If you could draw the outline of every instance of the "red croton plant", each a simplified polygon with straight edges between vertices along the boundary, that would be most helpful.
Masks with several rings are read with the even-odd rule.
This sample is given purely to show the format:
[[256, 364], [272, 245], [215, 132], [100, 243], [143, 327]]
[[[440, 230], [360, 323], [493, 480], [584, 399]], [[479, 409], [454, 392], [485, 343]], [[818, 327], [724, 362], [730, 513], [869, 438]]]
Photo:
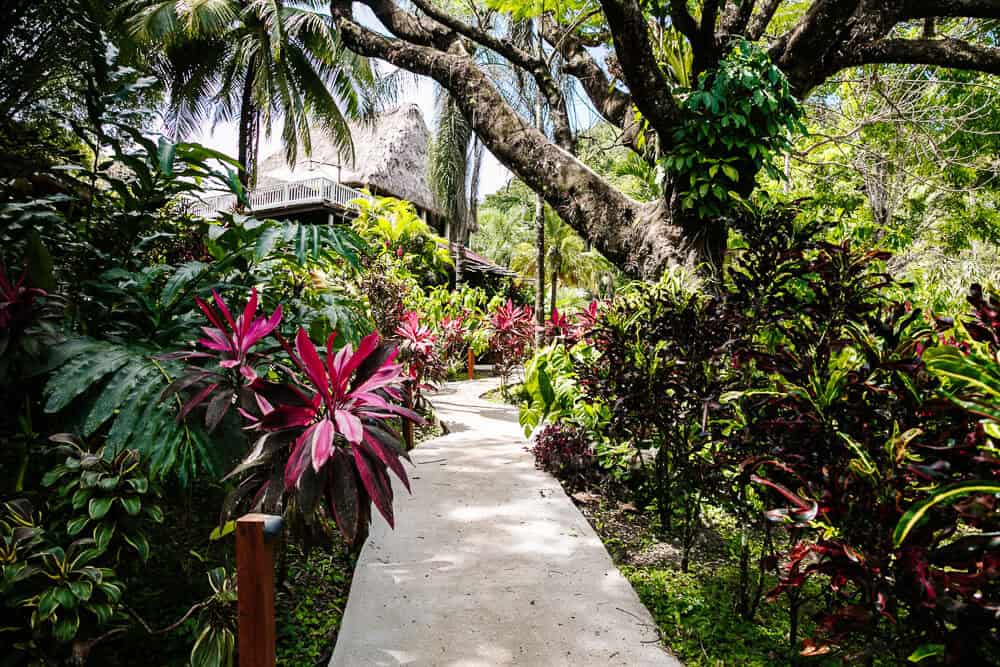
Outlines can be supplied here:
[[[240, 481], [224, 505], [223, 520], [247, 510], [283, 514], [292, 531], [312, 542], [328, 535], [326, 517], [333, 519], [348, 542], [358, 547], [367, 535], [372, 503], [390, 525], [394, 524], [390, 470], [410, 489], [401, 458], [409, 458], [392, 424], [398, 419], [423, 422], [417, 414], [399, 405], [404, 378], [395, 345], [382, 341], [376, 332], [365, 337], [355, 350], [349, 343], [335, 350], [337, 333], [330, 334], [321, 353], [301, 327], [291, 343], [280, 335], [281, 308], [268, 317], [257, 317], [258, 297], [255, 289], [240, 316], [234, 319], [222, 297], [213, 293], [215, 308], [198, 300], [210, 324], [202, 329], [206, 336], [197, 342], [201, 349], [179, 352], [167, 356], [190, 361], [189, 370], [164, 392], [164, 397], [179, 391], [189, 394], [179, 418], [186, 416], [203, 403], [209, 428], [219, 424], [231, 405], [236, 405], [247, 431], [258, 435], [248, 456], [226, 477]], [[272, 335], [275, 345], [262, 346]]]
[[516, 366], [523, 362], [532, 339], [532, 334], [534, 330], [533, 311], [530, 306], [515, 306], [511, 299], [499, 307], [490, 315], [490, 331], [489, 344], [495, 370], [501, 379], [501, 389], [505, 394], [508, 381]]
[[560, 338], [569, 345], [574, 344], [584, 338], [594, 326], [599, 316], [599, 302], [593, 299], [585, 309], [578, 312], [572, 321], [565, 313], [560, 312], [557, 308], [553, 308], [551, 319], [545, 323], [545, 336], [547, 340], [554, 340]]
[[26, 286], [27, 269], [15, 283], [8, 277], [5, 266], [0, 262], [0, 332], [7, 332], [24, 326], [24, 324], [32, 319], [32, 304], [36, 298], [47, 296], [46, 291]]
[[400, 342], [401, 358], [410, 381], [407, 390], [412, 392], [412, 405], [423, 408], [424, 404], [424, 391], [435, 391], [435, 384], [446, 379], [447, 371], [439, 345], [438, 336], [426, 325], [421, 323], [418, 312], [409, 311], [403, 317], [400, 325], [396, 328], [395, 333]]

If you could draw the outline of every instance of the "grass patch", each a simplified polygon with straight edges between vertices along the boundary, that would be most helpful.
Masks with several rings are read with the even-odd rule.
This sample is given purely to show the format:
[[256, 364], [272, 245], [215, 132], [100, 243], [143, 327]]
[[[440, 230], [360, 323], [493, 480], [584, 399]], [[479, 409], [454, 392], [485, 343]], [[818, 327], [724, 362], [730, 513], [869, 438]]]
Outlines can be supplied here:
[[480, 398], [493, 403], [508, 405], [518, 405], [522, 387], [522, 383], [510, 383], [507, 387], [506, 396], [499, 387], [490, 390], [482, 394]]
[[287, 545], [287, 574], [284, 583], [278, 587], [276, 598], [277, 651], [277, 664], [290, 666], [326, 665], [332, 655], [346, 604], [356, 560], [339, 541], [330, 552], [316, 548], [306, 554], [294, 545]]
[[622, 566], [621, 570], [651, 613], [659, 628], [664, 642], [677, 657], [690, 667], [719, 667], [733, 665], [762, 667], [792, 662], [787, 640], [788, 620], [783, 618], [780, 607], [762, 604], [756, 621], [748, 621], [735, 612], [734, 603], [738, 573], [735, 567], [727, 566], [712, 568], [694, 566], [688, 574], [672, 568]]
[[[798, 655], [799, 642], [814, 631], [813, 615], [822, 594], [819, 582], [809, 582], [803, 590], [797, 646], [793, 650], [788, 639], [790, 622], [786, 605], [760, 600], [751, 619], [745, 618], [737, 610], [739, 583], [738, 551], [739, 531], [735, 519], [716, 507], [705, 507], [707, 527], [701, 531], [692, 550], [689, 572], [680, 569], [681, 551], [677, 543], [661, 535], [655, 515], [615, 499], [615, 493], [608, 488], [593, 487], [571, 495], [599, 536], [618, 567], [654, 618], [665, 646], [688, 667], [768, 667], [774, 665], [806, 664], [818, 667], [845, 664], [834, 658], [824, 657], [805, 660]], [[774, 574], [767, 574], [762, 591], [770, 590], [778, 582]]]

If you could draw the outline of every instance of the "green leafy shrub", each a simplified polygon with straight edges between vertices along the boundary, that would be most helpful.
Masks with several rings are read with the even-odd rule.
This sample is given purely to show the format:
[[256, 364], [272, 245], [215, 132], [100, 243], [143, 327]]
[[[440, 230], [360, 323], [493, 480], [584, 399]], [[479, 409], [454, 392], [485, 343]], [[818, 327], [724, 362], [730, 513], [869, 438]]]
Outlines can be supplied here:
[[119, 606], [124, 588], [114, 570], [106, 565], [114, 563], [92, 538], [61, 540], [59, 530], [49, 530], [42, 523], [42, 518], [27, 500], [19, 499], [4, 503], [0, 512], [0, 544], [2, 548], [2, 578], [0, 584], [5, 619], [0, 636], [15, 654], [44, 660], [69, 654], [68, 644], [80, 638], [92, 639], [106, 629], [120, 612]]
[[426, 222], [418, 216], [414, 207], [410, 202], [388, 197], [377, 197], [373, 199], [359, 199], [354, 202], [360, 209], [359, 215], [352, 223], [353, 229], [372, 246], [377, 254], [395, 259], [406, 272], [415, 277], [423, 284], [430, 285], [446, 281], [449, 268], [453, 265], [446, 240], [436, 235]]
[[199, 621], [201, 628], [191, 651], [190, 660], [192, 667], [214, 667], [231, 666], [235, 655], [236, 643], [236, 629], [232, 613], [237, 601], [237, 592], [235, 578], [228, 575], [225, 568], [213, 568], [207, 575], [212, 594], [201, 606]]
[[520, 401], [519, 421], [527, 437], [541, 424], [548, 422], [556, 423], [572, 417], [583, 396], [575, 377], [573, 356], [563, 345], [553, 344], [537, 351], [525, 365], [524, 381], [520, 389]]
[[757, 173], [762, 169], [772, 178], [781, 179], [785, 176], [773, 164], [773, 158], [791, 147], [791, 137], [805, 130], [801, 122], [802, 110], [781, 70], [771, 62], [766, 51], [741, 39], [716, 68], [700, 74], [696, 86], [683, 97], [683, 108], [687, 115], [686, 122], [672, 134], [673, 143], [669, 152], [660, 162], [663, 169], [677, 177], [681, 208], [693, 210], [702, 218], [724, 215], [741, 195], [752, 190]]
[[51, 469], [41, 480], [44, 487], [54, 487], [54, 498], [48, 502], [52, 511], [69, 516], [65, 529], [67, 534], [74, 539], [87, 532], [94, 539], [94, 548], [101, 552], [109, 550], [119, 552], [126, 544], [144, 562], [149, 558], [151, 548], [142, 524], [146, 522], [163, 522], [162, 509], [152, 502], [159, 494], [158, 489], [150, 484], [146, 471], [142, 466], [139, 452], [135, 450], [124, 450], [112, 457], [104, 447], [91, 454], [85, 450], [72, 437], [61, 435], [52, 438], [63, 443], [55, 452], [66, 455], [65, 461]]

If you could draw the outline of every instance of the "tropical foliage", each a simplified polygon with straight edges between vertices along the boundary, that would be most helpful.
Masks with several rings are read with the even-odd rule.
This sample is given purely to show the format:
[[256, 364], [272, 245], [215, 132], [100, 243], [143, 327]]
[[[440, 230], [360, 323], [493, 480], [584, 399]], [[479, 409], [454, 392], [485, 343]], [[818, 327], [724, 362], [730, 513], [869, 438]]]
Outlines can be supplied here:
[[706, 294], [692, 277], [670, 272], [658, 283], [629, 286], [601, 311], [594, 326], [572, 350], [556, 346], [540, 350], [527, 365], [521, 423], [542, 425], [534, 448], [540, 465], [560, 475], [573, 487], [603, 486], [652, 511], [660, 531], [680, 544], [680, 569], [685, 572], [708, 511], [734, 515], [741, 537], [735, 556], [741, 568], [732, 593], [738, 613], [751, 620], [762, 598], [785, 604], [790, 645], [805, 655], [835, 654], [850, 661], [994, 661], [999, 647], [990, 609], [995, 606], [995, 508], [1000, 457], [995, 450], [997, 299], [976, 285], [969, 296], [975, 314], [959, 325], [898, 301], [906, 291], [883, 270], [889, 255], [819, 240], [824, 228], [790, 213], [774, 212], [741, 221], [740, 238], [720, 294]]
[[164, 660], [206, 665], [231, 664], [235, 648], [235, 589], [230, 519], [249, 508], [285, 515], [290, 535], [310, 546], [359, 546], [367, 532], [372, 504], [392, 523], [391, 473], [406, 481], [405, 452], [396, 433], [402, 421], [422, 419], [401, 405], [407, 370], [396, 361], [397, 341], [375, 333], [375, 313], [360, 286], [383, 266], [405, 284], [421, 287], [398, 256], [377, 251], [352, 229], [226, 214], [209, 221], [191, 214], [195, 200], [221, 190], [243, 199], [242, 165], [218, 152], [151, 134], [127, 105], [156, 94], [156, 81], [131, 68], [115, 47], [95, 39], [82, 82], [89, 104], [65, 121], [72, 130], [71, 147], [57, 163], [41, 161], [28, 176], [0, 181], [0, 236], [0, 397], [11, 407], [0, 418], [2, 588], [4, 659], [22, 663], [130, 661], [152, 635], [162, 639]]
[[413, 204], [399, 199], [379, 197], [373, 200], [359, 199], [355, 203], [360, 209], [360, 213], [352, 223], [354, 230], [382, 255], [395, 255], [408, 273], [418, 278], [423, 284], [435, 284], [443, 281], [453, 264], [446, 241], [434, 233], [426, 222], [419, 217]]
[[192, 3], [174, 0], [132, 0], [121, 7], [129, 32], [142, 45], [155, 47], [148, 56], [151, 66], [167, 87], [169, 130], [177, 136], [188, 136], [206, 122], [238, 122], [239, 161], [245, 168], [243, 184], [254, 184], [261, 130], [269, 137], [274, 123], [281, 122], [281, 136], [287, 160], [293, 164], [300, 149], [307, 154], [311, 151], [311, 124], [327, 134], [345, 155], [353, 152], [348, 120], [371, 116], [385, 91], [369, 61], [344, 50], [320, 2], [255, 2], [243, 0]]

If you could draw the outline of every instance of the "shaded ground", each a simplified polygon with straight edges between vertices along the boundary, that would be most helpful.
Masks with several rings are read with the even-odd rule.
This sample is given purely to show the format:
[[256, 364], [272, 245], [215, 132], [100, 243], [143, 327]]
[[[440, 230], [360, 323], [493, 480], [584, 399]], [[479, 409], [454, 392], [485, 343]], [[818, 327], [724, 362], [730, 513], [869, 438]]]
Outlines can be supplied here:
[[[713, 528], [704, 530], [695, 541], [689, 572], [681, 571], [681, 545], [659, 537], [655, 524], [648, 514], [636, 512], [629, 505], [600, 494], [601, 489], [575, 491], [573, 498], [598, 533], [621, 570], [658, 624], [663, 640], [688, 667], [765, 667], [795, 664], [797, 651], [788, 646], [788, 619], [782, 607], [761, 600], [752, 620], [743, 619], [736, 611], [739, 571], [735, 555], [738, 544], [737, 528], [720, 513], [712, 517]], [[802, 623], [804, 631], [812, 626], [807, 613], [803, 613]], [[769, 590], [777, 581], [769, 576], [762, 590]], [[831, 664], [813, 661], [817, 666]]]
[[359, 560], [332, 665], [675, 665], [680, 664], [660, 647], [652, 618], [613, 563], [597, 535], [554, 478], [535, 469], [518, 426], [516, 408], [487, 403], [478, 396], [495, 385], [494, 379], [450, 384], [433, 399], [439, 415], [453, 429], [451, 434], [426, 443], [414, 450], [413, 496], [401, 488], [397, 500], [397, 530], [392, 531], [378, 518]]

